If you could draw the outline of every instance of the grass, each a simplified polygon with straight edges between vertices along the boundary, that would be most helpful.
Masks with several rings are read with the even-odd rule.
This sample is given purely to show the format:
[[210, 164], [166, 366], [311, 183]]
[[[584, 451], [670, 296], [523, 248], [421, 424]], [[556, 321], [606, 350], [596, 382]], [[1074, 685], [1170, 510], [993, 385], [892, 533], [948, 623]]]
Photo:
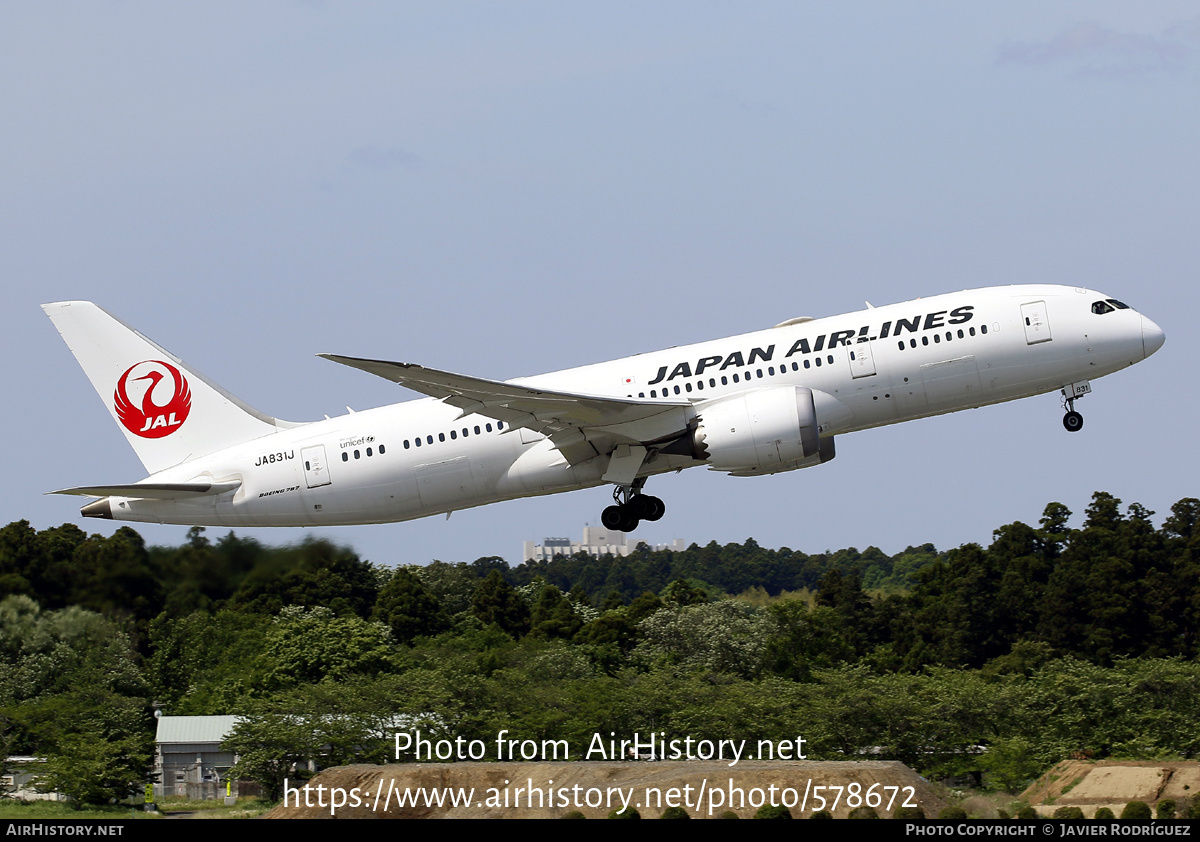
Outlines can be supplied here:
[[252, 818], [263, 814], [273, 807], [273, 803], [254, 797], [238, 798], [236, 805], [226, 807], [222, 798], [211, 800], [191, 800], [181, 797], [162, 798], [158, 803], [159, 810], [166, 813], [191, 812], [195, 818]]
[[146, 818], [157, 817], [143, 811], [140, 805], [136, 807], [123, 805], [88, 806], [78, 809], [68, 802], [54, 801], [19, 801], [3, 797], [0, 801], [0, 820], [41, 819], [84, 820], [106, 821], [115, 819]]
[[88, 806], [78, 809], [68, 802], [38, 801], [19, 801], [8, 799], [0, 799], [0, 820], [19, 819], [49, 819], [106, 821], [116, 819], [144, 819], [161, 818], [164, 813], [190, 813], [195, 818], [232, 819], [257, 817], [275, 805], [256, 798], [239, 798], [237, 804], [228, 807], [224, 805], [223, 799], [209, 800], [191, 800], [180, 797], [170, 797], [158, 802], [159, 813], [146, 813], [140, 804], [134, 807], [124, 805]]

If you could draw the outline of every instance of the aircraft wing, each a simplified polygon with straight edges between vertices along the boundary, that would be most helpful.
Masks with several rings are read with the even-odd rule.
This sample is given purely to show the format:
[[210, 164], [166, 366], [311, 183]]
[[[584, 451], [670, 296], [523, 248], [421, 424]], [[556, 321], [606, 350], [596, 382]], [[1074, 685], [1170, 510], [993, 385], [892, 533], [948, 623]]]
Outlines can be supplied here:
[[514, 428], [524, 428], [546, 435], [572, 464], [609, 452], [621, 444], [656, 444], [672, 441], [685, 433], [696, 416], [693, 406], [687, 401], [657, 401], [566, 392], [460, 375], [413, 364], [356, 358], [330, 354], [318, 354], [323, 358], [371, 373], [461, 409], [463, 415], [476, 414], [502, 421]]

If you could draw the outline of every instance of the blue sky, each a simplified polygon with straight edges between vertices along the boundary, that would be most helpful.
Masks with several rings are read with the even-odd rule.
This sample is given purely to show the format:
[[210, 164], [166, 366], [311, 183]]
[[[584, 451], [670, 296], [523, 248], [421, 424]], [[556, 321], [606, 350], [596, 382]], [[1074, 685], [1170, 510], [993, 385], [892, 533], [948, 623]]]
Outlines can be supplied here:
[[[105, 533], [117, 525], [79, 519], [77, 500], [42, 495], [55, 487], [139, 480], [144, 471], [37, 304], [76, 297], [94, 300], [260, 410], [302, 421], [407, 399], [399, 387], [314, 357], [319, 352], [398, 359], [502, 380], [765, 327], [798, 315], [823, 316], [962, 288], [1033, 281], [1089, 286], [1126, 301], [1162, 325], [1168, 342], [1150, 361], [1092, 384], [1082, 434], [1064, 433], [1057, 395], [845, 436], [831, 464], [769, 478], [735, 479], [697, 469], [651, 482], [669, 511], [635, 534], [648, 541], [744, 541], [801, 549], [985, 542], [1000, 523], [1036, 520], [1051, 499], [1081, 514], [1096, 489], [1165, 513], [1181, 497], [1197, 495], [1192, 390], [1200, 235], [1200, 11], [1194, 2], [863, 3], [123, 2], [0, 5], [0, 249], [8, 479], [0, 493], [4, 522], [25, 517], [40, 529], [70, 520]], [[272, 544], [322, 533], [380, 563], [413, 563], [501, 555], [517, 563], [522, 540], [577, 533], [609, 500], [598, 489], [510, 503], [412, 523], [322, 530], [252, 530]], [[180, 543], [185, 527], [138, 527], [151, 543]]]

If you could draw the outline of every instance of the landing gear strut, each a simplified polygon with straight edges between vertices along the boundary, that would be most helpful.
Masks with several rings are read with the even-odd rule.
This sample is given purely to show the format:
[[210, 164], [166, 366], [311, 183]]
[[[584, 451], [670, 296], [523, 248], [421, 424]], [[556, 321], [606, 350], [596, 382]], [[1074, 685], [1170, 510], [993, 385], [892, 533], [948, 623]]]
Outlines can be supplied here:
[[653, 522], [659, 520], [665, 512], [665, 504], [660, 498], [643, 494], [641, 490], [645, 480], [640, 478], [630, 485], [619, 485], [613, 490], [614, 505], [604, 508], [601, 517], [601, 522], [605, 528], [623, 532], [632, 532], [642, 520]]

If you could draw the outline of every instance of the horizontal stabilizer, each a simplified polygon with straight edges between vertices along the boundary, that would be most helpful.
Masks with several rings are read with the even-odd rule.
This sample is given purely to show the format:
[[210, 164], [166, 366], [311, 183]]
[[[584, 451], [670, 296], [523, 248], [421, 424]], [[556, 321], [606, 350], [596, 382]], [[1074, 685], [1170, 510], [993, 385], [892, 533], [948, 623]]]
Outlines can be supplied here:
[[208, 495], [214, 495], [236, 490], [241, 484], [241, 479], [223, 482], [203, 481], [180, 483], [141, 483], [114, 485], [79, 487], [59, 490], [48, 493], [96, 497], [116, 496], [121, 497], [167, 500], [182, 499]]

